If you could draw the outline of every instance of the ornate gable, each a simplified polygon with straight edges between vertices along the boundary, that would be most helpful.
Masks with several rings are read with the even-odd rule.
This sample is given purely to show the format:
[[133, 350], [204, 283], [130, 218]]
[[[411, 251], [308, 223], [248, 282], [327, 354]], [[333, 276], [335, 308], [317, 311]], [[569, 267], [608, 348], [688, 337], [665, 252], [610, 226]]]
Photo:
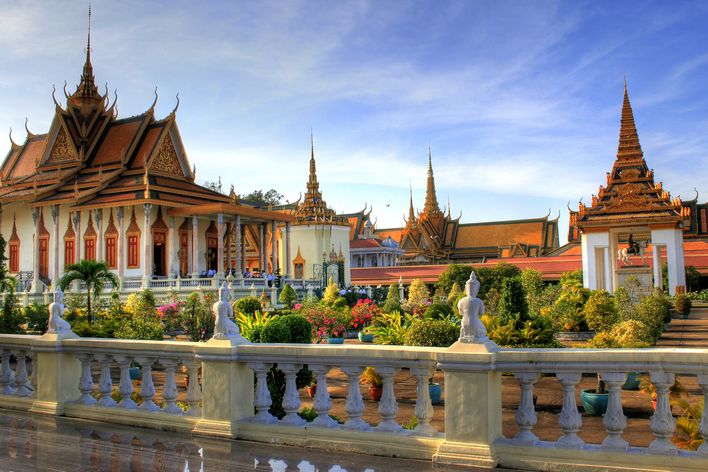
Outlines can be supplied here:
[[98, 237], [94, 227], [93, 222], [91, 211], [89, 211], [89, 217], [88, 221], [87, 228], [84, 234], [84, 239], [89, 239]]
[[150, 170], [174, 176], [180, 176], [184, 177], [184, 173], [171, 136], [168, 131], [159, 148], [155, 153], [150, 164]]
[[127, 234], [140, 234], [140, 230], [138, 224], [136, 220], [135, 208], [133, 207], [132, 206], [131, 216], [129, 225], [127, 229]]
[[64, 239], [67, 240], [75, 239], [76, 238], [76, 234], [72, 223], [72, 220], [71, 215], [68, 220], [68, 224], [67, 229], [64, 236]]
[[74, 146], [65, 129], [60, 123], [59, 125], [59, 130], [48, 158], [47, 160], [47, 164], [54, 163], [72, 161], [78, 161], [79, 157]]
[[110, 209], [109, 218], [107, 226], [105, 233], [106, 236], [116, 236], [118, 235], [118, 231], [115, 225], [113, 215], [113, 211], [114, 210]]

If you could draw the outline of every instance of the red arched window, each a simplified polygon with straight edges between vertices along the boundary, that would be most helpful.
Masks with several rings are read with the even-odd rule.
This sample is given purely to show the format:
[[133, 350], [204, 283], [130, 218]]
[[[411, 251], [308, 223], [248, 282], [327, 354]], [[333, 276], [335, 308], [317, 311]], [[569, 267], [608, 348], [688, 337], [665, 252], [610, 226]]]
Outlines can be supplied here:
[[135, 210], [133, 207], [131, 216], [131, 220], [127, 230], [127, 268], [139, 268], [140, 264], [139, 252], [140, 238], [140, 230], [136, 220]]
[[75, 263], [76, 261], [76, 234], [73, 227], [71, 215], [70, 215], [67, 229], [64, 236], [64, 263], [65, 267]]
[[118, 232], [114, 222], [112, 209], [111, 209], [105, 236], [105, 261], [109, 268], [113, 269], [117, 269], [117, 244]]
[[87, 228], [84, 235], [84, 242], [85, 246], [84, 257], [85, 260], [96, 260], [96, 246], [97, 234], [94, 228], [92, 218], [92, 213], [93, 212], [89, 211], [89, 218]]
[[12, 232], [11, 236], [9, 240], [9, 271], [13, 273], [19, 272], [19, 256], [20, 240], [17, 234], [16, 223], [15, 217], [13, 214], [13, 225]]

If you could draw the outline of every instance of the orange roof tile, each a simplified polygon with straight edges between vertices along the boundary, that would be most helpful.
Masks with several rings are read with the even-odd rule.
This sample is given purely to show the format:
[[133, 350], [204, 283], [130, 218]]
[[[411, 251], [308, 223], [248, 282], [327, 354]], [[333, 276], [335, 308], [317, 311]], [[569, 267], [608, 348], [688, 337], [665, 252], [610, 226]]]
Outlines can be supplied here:
[[132, 120], [125, 122], [116, 122], [111, 124], [106, 135], [97, 152], [92, 164], [95, 166], [104, 165], [111, 163], [120, 163], [122, 153], [127, 150], [135, 136], [140, 126], [142, 120]]
[[31, 175], [36, 170], [36, 164], [41, 156], [46, 142], [46, 137], [43, 139], [28, 141], [13, 168], [9, 176], [11, 178], [16, 178]]
[[477, 224], [461, 224], [458, 229], [457, 238], [455, 248], [476, 247], [496, 247], [500, 245], [507, 245], [518, 242], [530, 245], [543, 245], [543, 221], [541, 220], [522, 222], [517, 221], [505, 222], [500, 222]]
[[382, 247], [380, 240], [376, 239], [355, 239], [350, 242], [350, 249], [356, 249], [373, 248]]
[[133, 162], [131, 168], [142, 168], [145, 164], [146, 160], [149, 156], [165, 124], [150, 128], [145, 134], [145, 136], [136, 154]]

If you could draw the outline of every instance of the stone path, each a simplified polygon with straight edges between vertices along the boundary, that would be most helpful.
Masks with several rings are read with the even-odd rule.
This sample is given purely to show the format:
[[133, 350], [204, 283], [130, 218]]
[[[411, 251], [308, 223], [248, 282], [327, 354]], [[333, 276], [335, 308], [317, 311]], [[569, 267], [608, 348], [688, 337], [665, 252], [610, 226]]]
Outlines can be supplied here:
[[684, 320], [675, 317], [670, 324], [668, 329], [663, 333], [655, 347], [670, 348], [708, 348], [708, 306], [693, 307], [688, 319]]

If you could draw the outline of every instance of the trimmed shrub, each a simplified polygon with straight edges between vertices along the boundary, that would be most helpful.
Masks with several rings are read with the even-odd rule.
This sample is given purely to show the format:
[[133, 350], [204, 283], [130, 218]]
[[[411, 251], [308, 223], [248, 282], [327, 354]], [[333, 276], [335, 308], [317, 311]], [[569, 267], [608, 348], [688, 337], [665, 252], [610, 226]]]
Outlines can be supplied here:
[[255, 297], [248, 296], [240, 299], [235, 302], [233, 306], [234, 310], [235, 311], [250, 315], [252, 315], [256, 312], [261, 310], [261, 303], [259, 299]]
[[34, 302], [32, 304], [22, 309], [22, 316], [26, 319], [29, 330], [35, 331], [41, 333], [46, 333], [48, 326], [48, 318], [49, 316], [48, 305], [41, 305]]
[[590, 329], [597, 332], [610, 330], [616, 324], [620, 321], [615, 306], [613, 298], [606, 290], [598, 290], [592, 292], [586, 303], [583, 311], [586, 323]]
[[641, 299], [636, 308], [636, 320], [641, 321], [647, 328], [650, 340], [650, 344], [653, 344], [659, 337], [663, 329], [665, 319], [668, 313], [668, 308], [661, 298], [652, 295]]
[[434, 303], [427, 308], [424, 313], [422, 317], [429, 319], [443, 319], [448, 318], [453, 316], [454, 314], [453, 308], [449, 305], [444, 303]]
[[401, 312], [402, 310], [398, 291], [398, 287], [395, 283], [388, 286], [388, 292], [384, 303], [381, 310], [385, 313]]
[[180, 315], [181, 324], [190, 341], [196, 342], [209, 340], [213, 335], [215, 318], [208, 305], [202, 298], [198, 292], [194, 292], [188, 296]]
[[295, 291], [291, 285], [286, 283], [281, 292], [278, 299], [279, 303], [283, 304], [288, 308], [292, 308], [294, 303], [298, 299], [297, 295]]
[[674, 307], [675, 311], [681, 314], [689, 314], [692, 308], [692, 303], [690, 299], [687, 295], [682, 293], [675, 296], [674, 301]]
[[294, 343], [301, 343], [306, 344], [311, 342], [312, 338], [312, 325], [305, 317], [298, 315], [289, 315], [281, 317], [284, 321], [290, 332], [290, 340], [287, 342]]
[[456, 326], [444, 320], [428, 319], [424, 319], [413, 322], [406, 332], [403, 345], [414, 346], [448, 347], [458, 340], [459, 336], [459, 328]]
[[520, 278], [514, 277], [503, 281], [501, 295], [498, 307], [498, 315], [500, 318], [500, 324], [505, 325], [512, 319], [517, 316], [520, 321], [526, 321], [528, 318], [528, 306], [522, 284]]

